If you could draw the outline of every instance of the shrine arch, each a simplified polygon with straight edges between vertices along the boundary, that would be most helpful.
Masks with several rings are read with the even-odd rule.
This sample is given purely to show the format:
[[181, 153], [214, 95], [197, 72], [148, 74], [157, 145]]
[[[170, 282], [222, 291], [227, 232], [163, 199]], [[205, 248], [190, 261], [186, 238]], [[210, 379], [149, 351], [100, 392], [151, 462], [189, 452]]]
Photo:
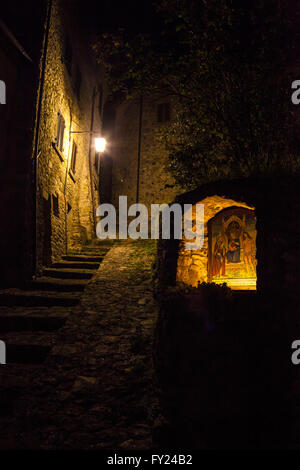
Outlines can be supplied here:
[[232, 290], [256, 290], [257, 277], [256, 270], [257, 263], [256, 256], [256, 223], [255, 208], [240, 202], [220, 196], [209, 196], [198, 202], [204, 204], [204, 243], [201, 250], [186, 250], [187, 240], [183, 239], [179, 242], [177, 262], [176, 283], [182, 283], [196, 287], [199, 283], [204, 282], [220, 284], [226, 283]]

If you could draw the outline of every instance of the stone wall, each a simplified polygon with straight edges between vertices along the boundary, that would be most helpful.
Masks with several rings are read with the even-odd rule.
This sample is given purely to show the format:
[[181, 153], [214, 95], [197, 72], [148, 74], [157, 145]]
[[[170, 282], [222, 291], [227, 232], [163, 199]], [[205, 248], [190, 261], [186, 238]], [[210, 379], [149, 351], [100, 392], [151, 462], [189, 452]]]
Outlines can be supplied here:
[[[37, 254], [39, 268], [45, 260], [56, 260], [69, 249], [86, 242], [95, 236], [94, 221], [96, 208], [99, 204], [98, 179], [98, 169], [95, 165], [95, 151], [93, 139], [89, 132], [92, 126], [93, 131], [101, 134], [101, 118], [98, 106], [101, 81], [101, 72], [89, 55], [89, 50], [76, 21], [75, 13], [66, 8], [63, 3], [56, 0], [53, 4], [50, 25], [40, 128], [37, 188]], [[65, 120], [65, 130], [62, 153], [55, 146], [59, 111]], [[76, 169], [74, 175], [70, 170], [73, 140], [77, 145]], [[76, 82], [79, 69], [81, 76], [80, 94], [76, 93]], [[67, 46], [72, 49], [72, 58], [69, 66], [66, 51]], [[53, 196], [58, 197], [58, 213], [53, 208]]]
[[[168, 154], [160, 137], [160, 130], [170, 122], [159, 123], [157, 118], [158, 106], [162, 101], [154, 98], [144, 97], [143, 104], [141, 135], [140, 167], [139, 190], [139, 202], [144, 204], [149, 208], [152, 203], [169, 203], [180, 190], [174, 185], [174, 181], [168, 170]], [[140, 111], [140, 97], [125, 101], [117, 107], [116, 113], [114, 139], [111, 151], [113, 163], [112, 203], [118, 206], [118, 195], [128, 195], [128, 206], [136, 202], [139, 133]], [[175, 108], [171, 106], [171, 120]]]
[[46, 13], [46, 1], [29, 0], [25, 2], [12, 1], [1, 4], [1, 19], [19, 42], [27, 55], [26, 57], [8, 35], [1, 28], [0, 35], [0, 79], [6, 82], [6, 104], [0, 106], [0, 225], [1, 255], [0, 284], [9, 284], [17, 282], [32, 275], [33, 258], [33, 239], [32, 235], [33, 225], [32, 145], [39, 74], [39, 65], [41, 54], [41, 46], [44, 33], [43, 29]]
[[[205, 251], [201, 260], [196, 255], [184, 254], [182, 245], [176, 240], [160, 240], [158, 255], [158, 295], [160, 306], [154, 350], [155, 366], [162, 392], [161, 399], [166, 424], [156, 444], [167, 447], [188, 446], [199, 449], [282, 448], [299, 447], [299, 369], [291, 363], [292, 342], [300, 338], [299, 303], [299, 236], [300, 232], [299, 211], [300, 197], [297, 179], [282, 176], [269, 179], [249, 179], [220, 182], [204, 185], [197, 190], [184, 194], [175, 200], [181, 205], [205, 202], [206, 220], [228, 205], [255, 208], [257, 237], [257, 291], [220, 293], [223, 287], [211, 284], [203, 285], [196, 289], [176, 287], [176, 276], [178, 265], [180, 274], [187, 284], [194, 284], [206, 266]], [[188, 266], [183, 265], [186, 256]]]

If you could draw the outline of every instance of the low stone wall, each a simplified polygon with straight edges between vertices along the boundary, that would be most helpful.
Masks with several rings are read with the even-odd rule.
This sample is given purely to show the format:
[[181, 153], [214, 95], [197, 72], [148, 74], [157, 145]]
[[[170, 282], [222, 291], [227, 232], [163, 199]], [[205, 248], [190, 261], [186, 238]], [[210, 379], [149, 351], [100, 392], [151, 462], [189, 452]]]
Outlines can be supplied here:
[[161, 407], [164, 411], [164, 424], [156, 434], [156, 444], [162, 447], [204, 449], [285, 448], [289, 446], [291, 437], [290, 430], [291, 417], [293, 413], [289, 399], [295, 372], [289, 358], [289, 344], [286, 330], [283, 325], [280, 311], [268, 311], [254, 292], [243, 294], [231, 293], [218, 286], [208, 285], [198, 290], [169, 293], [162, 299], [156, 335], [154, 355], [157, 374], [161, 388]]
[[[190, 285], [207, 278], [199, 276], [200, 268], [206, 271], [207, 241], [207, 230], [202, 259], [198, 253], [186, 254], [183, 250], [183, 243], [178, 240], [160, 240], [158, 249], [157, 272], [158, 293], [161, 303], [156, 334], [155, 353], [156, 369], [162, 389], [162, 401], [168, 423], [159, 437], [160, 444], [176, 447], [215, 448], [277, 448], [300, 447], [299, 438], [299, 371], [291, 362], [291, 343], [300, 338], [299, 301], [299, 244], [300, 226], [299, 219], [300, 199], [297, 178], [282, 178], [236, 180], [205, 185], [176, 199], [182, 205], [206, 201], [212, 204], [206, 216], [205, 222], [222, 208], [221, 201], [227, 201], [231, 205], [255, 208], [257, 237], [257, 292], [234, 292], [232, 301], [225, 300], [217, 306], [209, 301], [195, 303], [177, 298], [165, 299], [171, 285], [175, 289], [179, 277]], [[210, 322], [211, 312], [217, 318], [217, 322]]]

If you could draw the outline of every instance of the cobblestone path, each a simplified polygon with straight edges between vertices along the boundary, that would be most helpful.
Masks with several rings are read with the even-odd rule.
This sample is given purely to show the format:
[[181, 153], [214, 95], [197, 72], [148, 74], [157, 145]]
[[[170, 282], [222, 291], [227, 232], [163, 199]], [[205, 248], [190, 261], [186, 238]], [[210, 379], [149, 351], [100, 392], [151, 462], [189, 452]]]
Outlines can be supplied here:
[[[52, 315], [59, 317], [63, 313], [68, 316], [65, 324], [54, 333], [44, 333], [43, 340], [52, 347], [43, 364], [9, 364], [1, 367], [1, 386], [6, 385], [4, 381], [13, 382], [4, 397], [6, 409], [2, 410], [0, 438], [1, 448], [78, 449], [150, 449], [152, 445], [151, 433], [153, 420], [158, 412], [157, 395], [153, 383], [152, 344], [157, 315], [157, 306], [153, 298], [151, 267], [155, 257], [155, 248], [152, 241], [125, 241], [121, 243], [116, 242], [104, 258], [98, 270], [86, 286], [77, 305], [51, 306]], [[39, 306], [39, 312], [47, 312], [49, 308]], [[20, 310], [25, 307], [13, 307]], [[40, 333], [31, 333], [32, 337]]]

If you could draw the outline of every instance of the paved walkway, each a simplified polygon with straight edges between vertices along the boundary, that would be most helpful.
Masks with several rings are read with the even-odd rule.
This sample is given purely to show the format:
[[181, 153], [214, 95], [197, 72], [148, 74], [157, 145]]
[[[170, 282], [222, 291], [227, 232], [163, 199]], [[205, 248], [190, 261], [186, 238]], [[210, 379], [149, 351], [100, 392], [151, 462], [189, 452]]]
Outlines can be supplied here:
[[[152, 241], [139, 242], [126, 241], [122, 243], [116, 243], [107, 254], [95, 275], [84, 290], [79, 305], [74, 307], [64, 327], [57, 331], [53, 348], [45, 363], [25, 371], [30, 382], [15, 414], [15, 422], [7, 425], [8, 440], [12, 448], [75, 449], [150, 449], [152, 445], [151, 433], [153, 421], [158, 413], [157, 394], [153, 386], [152, 345], [157, 315], [157, 306], [153, 298], [151, 272], [155, 249]], [[9, 438], [11, 425], [15, 434]]]

